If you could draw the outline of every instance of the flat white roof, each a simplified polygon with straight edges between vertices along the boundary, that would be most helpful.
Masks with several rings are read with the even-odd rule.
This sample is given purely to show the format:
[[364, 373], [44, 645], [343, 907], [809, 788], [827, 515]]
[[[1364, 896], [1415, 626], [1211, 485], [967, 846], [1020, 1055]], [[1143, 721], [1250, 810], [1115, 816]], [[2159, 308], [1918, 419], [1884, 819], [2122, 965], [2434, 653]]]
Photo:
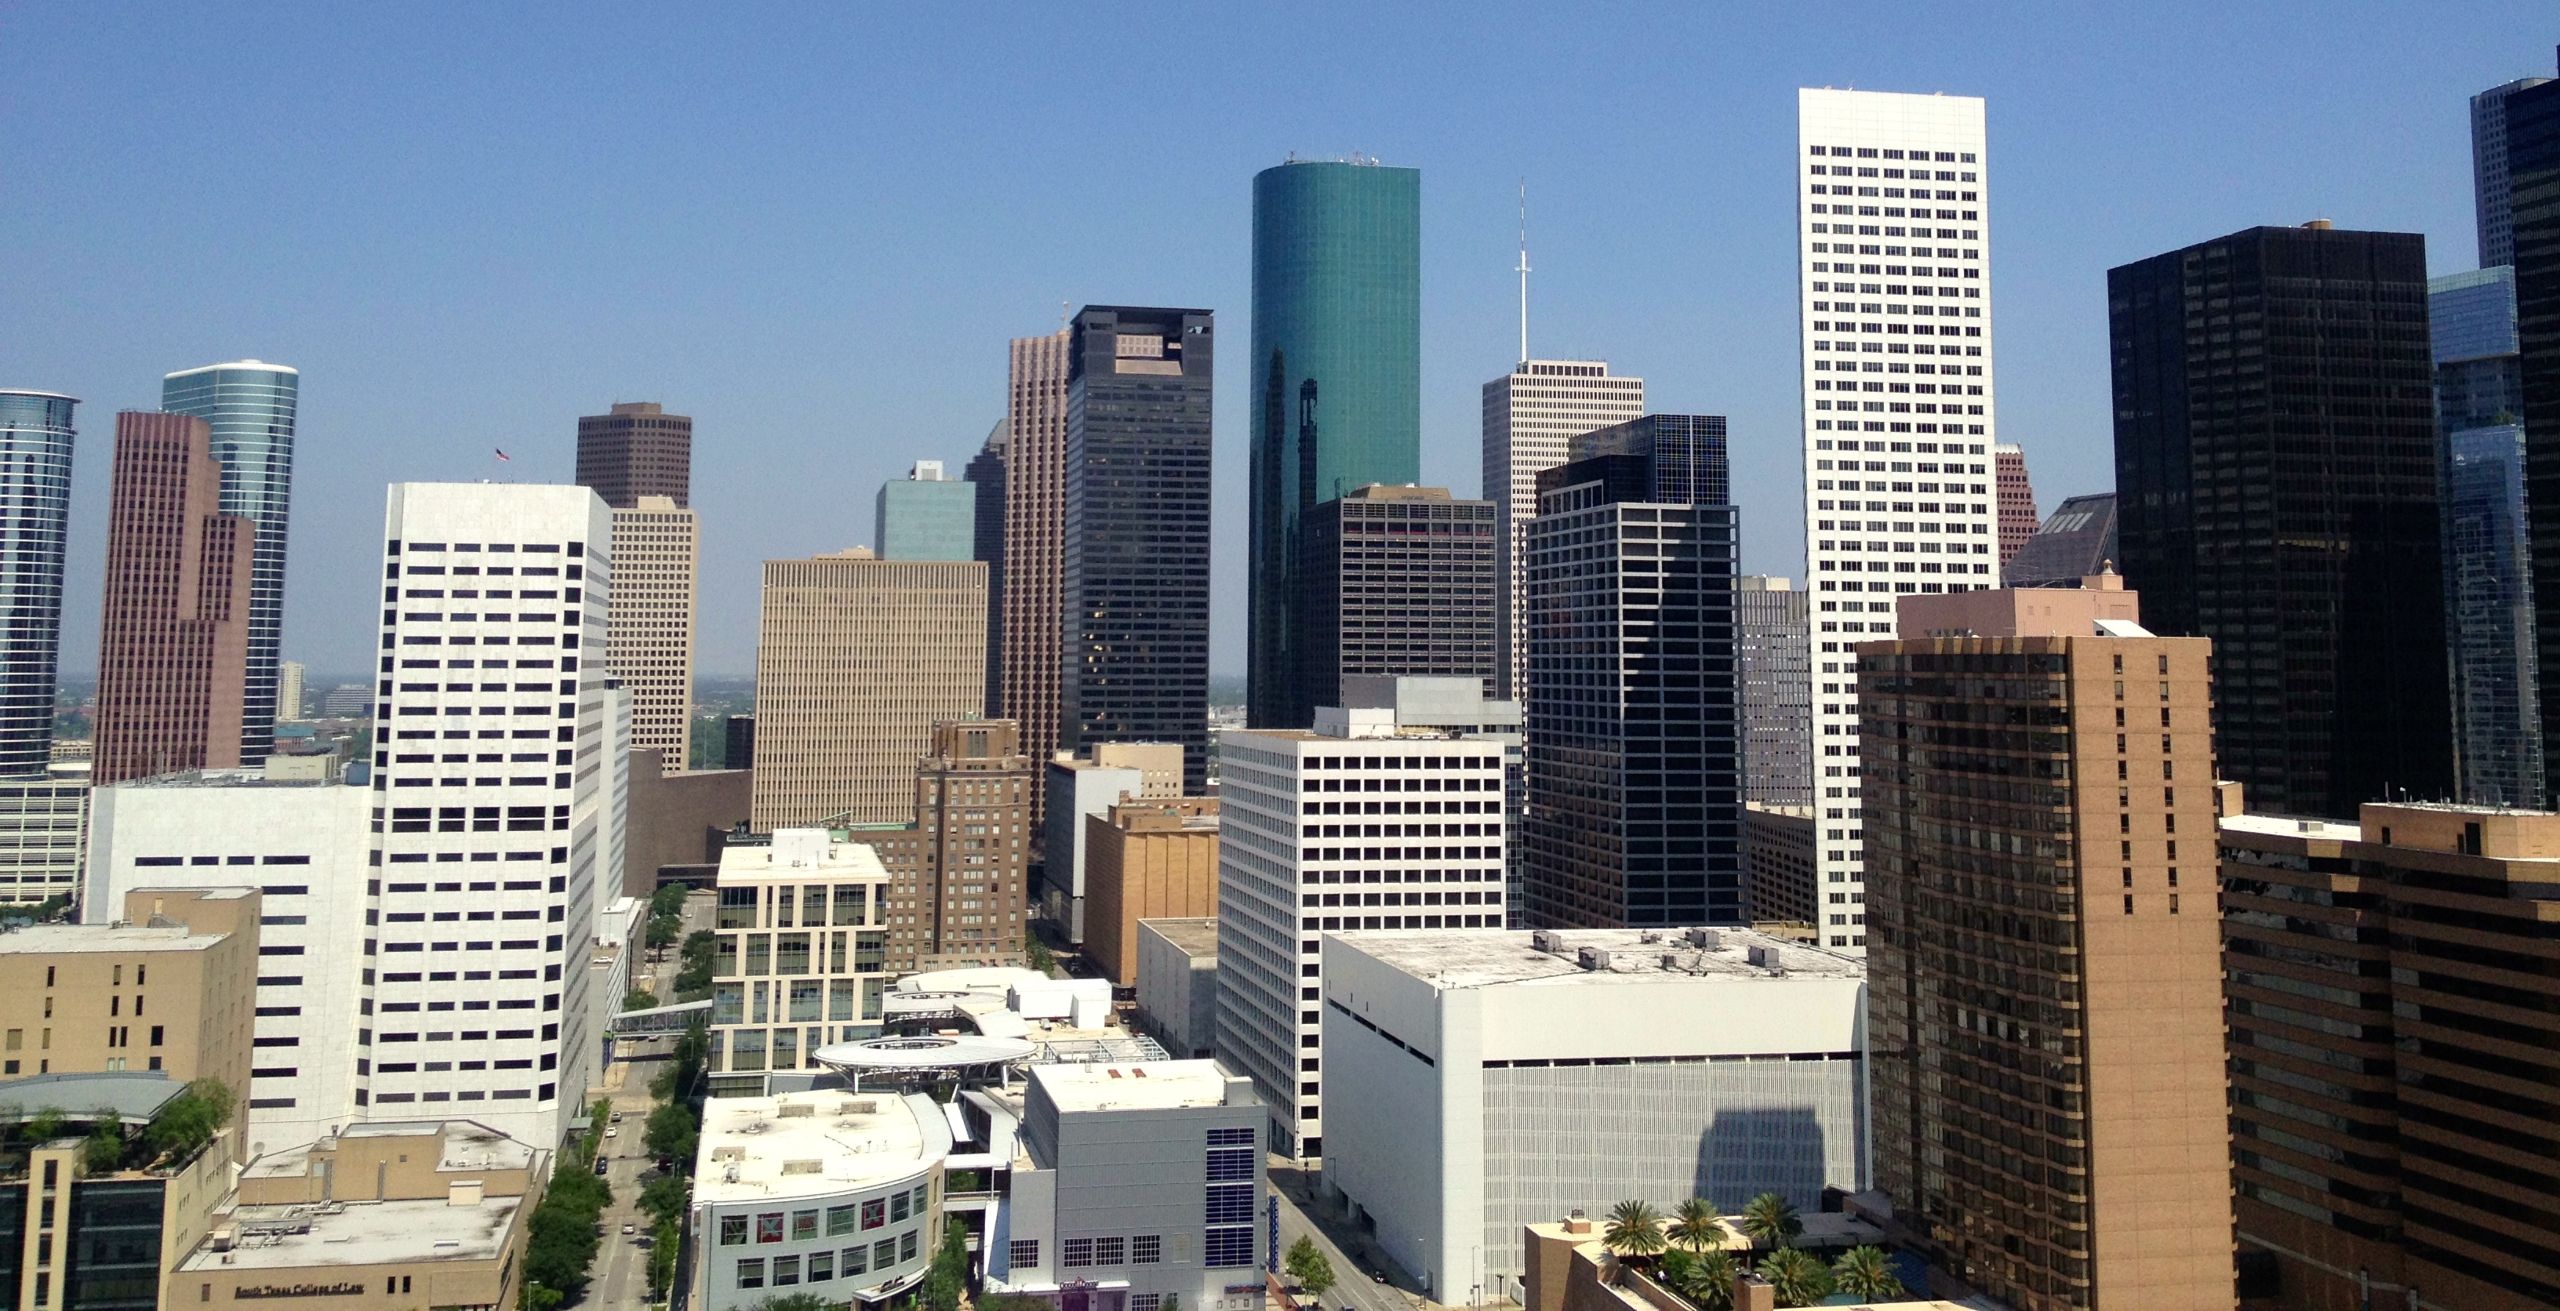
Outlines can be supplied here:
[[696, 1203], [757, 1202], [843, 1192], [912, 1175], [950, 1153], [952, 1139], [939, 1105], [926, 1096], [832, 1090], [766, 1097], [716, 1098], [705, 1101], [698, 1154], [694, 1169]]
[[1061, 1112], [1075, 1112], [1212, 1107], [1227, 1105], [1231, 1077], [1210, 1060], [1173, 1060], [1125, 1064], [1105, 1063], [1031, 1066], [1029, 1074]]
[[65, 954], [156, 951], [166, 952], [203, 951], [228, 936], [220, 933], [195, 933], [183, 925], [154, 926], [126, 923], [109, 925], [40, 924], [0, 935], [0, 954]]
[[2219, 825], [2222, 829], [2255, 834], [2335, 841], [2361, 841], [2359, 825], [2321, 819], [2260, 814], [2251, 813], [2220, 818]]
[[254, 359], [244, 359], [172, 372], [164, 375], [164, 380], [217, 371], [259, 371], [283, 374], [298, 375], [298, 369], [288, 366], [269, 363]]
[[873, 846], [819, 829], [785, 829], [774, 835], [770, 843], [724, 846], [715, 881], [725, 885], [824, 881], [887, 880], [889, 874]]
[[1138, 921], [1142, 930], [1151, 930], [1176, 948], [1192, 956], [1216, 956], [1218, 949], [1218, 921], [1213, 917], [1190, 917], [1186, 918], [1151, 918]]
[[[1681, 929], [1546, 930], [1560, 946], [1554, 952], [1537, 950], [1534, 931], [1480, 930], [1404, 930], [1327, 934], [1395, 969], [1445, 989], [1504, 985], [1592, 987], [1633, 982], [1658, 983], [1688, 978], [1709, 984], [1781, 978], [1863, 979], [1865, 962], [1844, 954], [1747, 929], [1715, 927], [1713, 948], [1695, 946]], [[1578, 954], [1587, 947], [1608, 953], [1606, 969], [1584, 969]]]
[[499, 1259], [523, 1197], [493, 1197], [471, 1206], [453, 1206], [447, 1198], [347, 1204], [332, 1210], [329, 1204], [279, 1204], [240, 1206], [216, 1216], [215, 1227], [233, 1229], [236, 1235], [228, 1250], [216, 1253], [209, 1235], [178, 1265], [178, 1271], [328, 1267], [335, 1268], [448, 1261], [490, 1261]]

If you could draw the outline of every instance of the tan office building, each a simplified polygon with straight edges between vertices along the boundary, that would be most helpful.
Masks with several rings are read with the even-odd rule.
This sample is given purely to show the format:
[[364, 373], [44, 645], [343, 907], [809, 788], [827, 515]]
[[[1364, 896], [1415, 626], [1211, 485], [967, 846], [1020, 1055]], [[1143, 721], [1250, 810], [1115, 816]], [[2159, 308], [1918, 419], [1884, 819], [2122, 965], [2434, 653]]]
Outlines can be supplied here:
[[688, 768], [695, 644], [699, 526], [697, 512], [663, 496], [642, 496], [633, 507], [613, 509], [606, 665], [632, 695], [631, 750], [658, 750], [663, 773], [678, 773]]
[[[1063, 329], [1052, 335], [1014, 339], [1009, 348], [1008, 429], [1004, 487], [1003, 584], [997, 678], [1002, 700], [986, 712], [1020, 722], [1023, 749], [1035, 759], [1045, 759], [1060, 745], [1059, 712], [1062, 676], [1065, 468], [1071, 331]], [[1032, 786], [1034, 820], [1041, 815], [1038, 778]]]
[[972, 561], [885, 561], [857, 548], [834, 555], [765, 562], [757, 678], [758, 713], [751, 824], [758, 831], [825, 823], [902, 823], [914, 813], [917, 760], [933, 751], [936, 724], [984, 718], [988, 565]]
[[123, 920], [108, 924], [43, 924], [0, 935], [0, 996], [13, 1000], [0, 1010], [0, 1079], [38, 1075], [160, 1071], [179, 1084], [207, 1075], [222, 1080], [246, 1105], [255, 1004], [260, 896], [254, 888], [142, 889], [127, 895]]
[[888, 965], [893, 974], [965, 966], [1022, 964], [1027, 926], [1027, 865], [1033, 836], [1029, 810], [1035, 769], [1020, 749], [1018, 725], [1009, 720], [945, 723], [935, 727], [931, 752], [912, 764], [913, 818], [906, 824], [856, 826], [851, 836], [874, 847], [889, 872]]
[[2136, 1307], [2149, 1311], [2228, 1311], [2235, 1305], [2230, 1130], [2224, 1095], [2220, 928], [2209, 839], [2215, 824], [2209, 641], [2156, 637], [2138, 627], [2136, 598], [2109, 575], [2084, 580], [2084, 587], [1906, 596], [1899, 602], [1901, 638], [1858, 646], [1865, 824], [1874, 1182], [1892, 1197], [1898, 1236], [2019, 1311]]
[[1213, 918], [1217, 914], [1219, 803], [1214, 797], [1123, 802], [1085, 820], [1087, 875], [1086, 955], [1119, 987], [1135, 987], [1137, 982], [1138, 920], [1160, 918]]
[[548, 1154], [472, 1121], [356, 1123], [319, 1142], [251, 1160], [201, 1237], [184, 1246], [165, 1283], [160, 1304], [167, 1307], [290, 1306], [300, 1311], [426, 1311], [449, 1308], [512, 1308], [519, 1302], [530, 1219], [547, 1176]]
[[2240, 813], [2238, 785], [2228, 785], [2220, 838], [2239, 1247], [2245, 1257], [2271, 1257], [2277, 1287], [2250, 1307], [2324, 1311], [2415, 1305], [2471, 1311], [2523, 1311], [2560, 1305], [2560, 1037], [2560, 814], [2429, 804], [2364, 804], [2357, 824]]

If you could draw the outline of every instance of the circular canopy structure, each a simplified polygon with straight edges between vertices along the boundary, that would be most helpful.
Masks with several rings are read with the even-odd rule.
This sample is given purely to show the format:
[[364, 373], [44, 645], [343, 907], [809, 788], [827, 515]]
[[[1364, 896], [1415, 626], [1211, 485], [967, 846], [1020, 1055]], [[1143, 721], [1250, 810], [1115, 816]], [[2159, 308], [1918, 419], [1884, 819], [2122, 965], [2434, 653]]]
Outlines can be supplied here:
[[1009, 1064], [1030, 1058], [1036, 1051], [1034, 1044], [1024, 1040], [974, 1035], [885, 1037], [826, 1046], [811, 1052], [812, 1060], [853, 1077], [865, 1074], [955, 1071]]

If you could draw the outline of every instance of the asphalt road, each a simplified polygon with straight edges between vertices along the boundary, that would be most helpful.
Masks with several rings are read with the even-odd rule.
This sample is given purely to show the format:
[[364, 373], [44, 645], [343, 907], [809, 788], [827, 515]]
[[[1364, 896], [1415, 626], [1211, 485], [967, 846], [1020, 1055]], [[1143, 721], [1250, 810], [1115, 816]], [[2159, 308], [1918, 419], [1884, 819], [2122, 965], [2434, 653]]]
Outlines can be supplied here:
[[[1280, 1199], [1280, 1248], [1283, 1256], [1301, 1235], [1312, 1236], [1331, 1264], [1337, 1283], [1320, 1298], [1302, 1299], [1310, 1306], [1320, 1305], [1327, 1311], [1423, 1311], [1432, 1306], [1399, 1269], [1378, 1259], [1368, 1237], [1359, 1233], [1339, 1212], [1319, 1212], [1326, 1223], [1317, 1223], [1302, 1203], [1294, 1162], [1283, 1170], [1275, 1157], [1271, 1173], [1272, 1193]], [[1372, 1279], [1372, 1271], [1384, 1270], [1395, 1282], [1383, 1284]], [[1312, 1187], [1312, 1173], [1303, 1180]]]
[[[637, 1209], [643, 1174], [651, 1164], [643, 1143], [647, 1116], [653, 1107], [648, 1085], [662, 1067], [669, 1042], [661, 1040], [634, 1045], [642, 1060], [617, 1062], [604, 1073], [606, 1094], [623, 1117], [618, 1134], [602, 1143], [599, 1156], [607, 1162], [607, 1178], [614, 1196], [602, 1217], [605, 1228], [587, 1293], [575, 1307], [595, 1311], [642, 1311], [650, 1306], [647, 1272], [650, 1251], [635, 1240], [652, 1232], [651, 1221]], [[650, 985], [663, 998], [671, 996], [673, 981], [681, 966], [677, 950], [670, 947], [664, 962], [651, 970]], [[685, 932], [709, 926], [710, 898], [700, 895], [687, 899]], [[628, 1222], [638, 1231], [626, 1237], [620, 1230]]]

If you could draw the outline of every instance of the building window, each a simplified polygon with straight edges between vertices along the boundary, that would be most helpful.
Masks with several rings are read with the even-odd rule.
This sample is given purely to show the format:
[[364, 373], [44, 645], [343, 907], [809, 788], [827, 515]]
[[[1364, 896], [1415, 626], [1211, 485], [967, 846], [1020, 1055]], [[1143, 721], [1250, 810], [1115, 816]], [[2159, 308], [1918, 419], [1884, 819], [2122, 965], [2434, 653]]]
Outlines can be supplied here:
[[1253, 1219], [1254, 1187], [1250, 1184], [1218, 1184], [1206, 1188], [1205, 1222], [1210, 1225], [1233, 1224], [1250, 1225]]
[[1125, 1263], [1125, 1240], [1119, 1237], [1106, 1237], [1094, 1240], [1094, 1264], [1100, 1266], [1117, 1266]]
[[800, 1276], [800, 1259], [795, 1256], [781, 1256], [773, 1259], [772, 1268], [772, 1283], [777, 1286], [798, 1284]]
[[1162, 1257], [1162, 1239], [1160, 1235], [1138, 1235], [1131, 1239], [1131, 1263], [1141, 1265], [1160, 1263]]
[[1253, 1231], [1250, 1224], [1230, 1227], [1210, 1228], [1205, 1232], [1204, 1263], [1208, 1268], [1250, 1267], [1253, 1263]]
[[854, 1232], [855, 1222], [855, 1209], [852, 1204], [827, 1208], [827, 1234], [832, 1237], [845, 1235]]
[[1207, 1180], [1213, 1183], [1248, 1182], [1253, 1179], [1255, 1152], [1249, 1148], [1219, 1148], [1207, 1152]]
[[807, 1256], [807, 1277], [809, 1282], [816, 1283], [831, 1280], [834, 1276], [834, 1253], [827, 1251], [821, 1251]]
[[1250, 1146], [1254, 1143], [1255, 1131], [1250, 1128], [1218, 1128], [1208, 1130], [1206, 1137], [1207, 1145], [1212, 1147], [1229, 1146]]
[[1062, 1266], [1071, 1269], [1090, 1267], [1094, 1264], [1094, 1241], [1090, 1239], [1066, 1239], [1062, 1245]]
[[911, 1211], [911, 1198], [908, 1192], [900, 1192], [889, 1197], [889, 1218], [893, 1221], [901, 1221], [909, 1218]]
[[744, 1215], [725, 1215], [720, 1218], [719, 1241], [721, 1246], [741, 1245], [747, 1242], [748, 1228], [748, 1217]]
[[1159, 1311], [1162, 1295], [1157, 1293], [1140, 1293], [1131, 1295], [1128, 1303], [1129, 1311]]
[[738, 1261], [736, 1272], [735, 1286], [742, 1289], [759, 1288], [765, 1286], [765, 1261], [761, 1258], [746, 1258]]
[[819, 1212], [814, 1209], [793, 1212], [790, 1235], [793, 1242], [812, 1239], [818, 1236]]
[[899, 1241], [900, 1259], [910, 1261], [917, 1258], [920, 1249], [918, 1232], [910, 1231], [901, 1236]]
[[844, 1248], [840, 1254], [844, 1276], [852, 1276], [866, 1273], [868, 1269], [868, 1245], [857, 1244]]
[[1012, 1240], [1009, 1244], [1009, 1264], [1014, 1269], [1036, 1268], [1040, 1263], [1040, 1245], [1038, 1240]]
[[757, 1244], [776, 1243], [783, 1241], [785, 1232], [785, 1215], [781, 1212], [760, 1213], [756, 1217], [755, 1232]]
[[865, 1231], [882, 1227], [886, 1221], [886, 1199], [872, 1199], [862, 1202], [862, 1213], [861, 1226]]
[[872, 1244], [873, 1265], [875, 1269], [884, 1273], [897, 1262], [897, 1243], [893, 1240], [885, 1239]]

